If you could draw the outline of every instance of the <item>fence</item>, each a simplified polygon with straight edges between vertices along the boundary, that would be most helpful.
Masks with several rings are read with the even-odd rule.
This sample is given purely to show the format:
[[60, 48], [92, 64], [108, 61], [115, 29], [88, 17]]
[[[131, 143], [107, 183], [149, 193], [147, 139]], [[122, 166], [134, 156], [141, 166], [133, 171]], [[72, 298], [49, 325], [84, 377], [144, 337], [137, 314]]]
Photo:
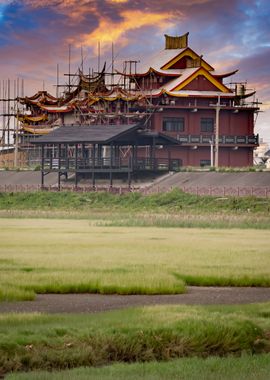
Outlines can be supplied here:
[[112, 186], [82, 186], [68, 185], [70, 186], [61, 185], [59, 191], [58, 186], [54, 185], [47, 186], [35, 185], [0, 185], [0, 193], [3, 192], [11, 193], [18, 192], [31, 192], [44, 191], [53, 192], [66, 191], [83, 193], [88, 192], [109, 192], [115, 194], [124, 194], [124, 193], [140, 191], [140, 188], [131, 186], [132, 187], [124, 186], [125, 187], [119, 186], [120, 187]]
[[[237, 197], [250, 196], [267, 198], [270, 197], [270, 186], [264, 187], [230, 187], [206, 186], [202, 187], [188, 186], [184, 186], [179, 188], [186, 193], [196, 194], [198, 196], [208, 196], [231, 197]], [[60, 185], [60, 191], [83, 192], [109, 192], [115, 194], [123, 194], [131, 192], [140, 192], [145, 195], [156, 193], [167, 192], [173, 189], [173, 187], [168, 188], [158, 187], [148, 187], [130, 186], [132, 187], [124, 186], [86, 186], [64, 185]], [[54, 185], [47, 186], [35, 185], [0, 185], [0, 192], [29, 192], [44, 191], [55, 192], [59, 191], [58, 186]]]
[[[181, 186], [180, 189], [186, 193], [196, 194], [198, 196], [208, 196], [231, 197], [242, 197], [247, 196], [262, 197], [266, 198], [270, 197], [270, 186], [260, 187], [252, 187], [248, 186], [242, 187], [233, 187], [211, 186], [205, 186], [201, 187], [195, 186]], [[145, 189], [144, 192], [146, 194], [163, 192], [167, 192], [173, 189], [173, 187], [168, 188], [156, 187], [152, 187], [154, 188]]]

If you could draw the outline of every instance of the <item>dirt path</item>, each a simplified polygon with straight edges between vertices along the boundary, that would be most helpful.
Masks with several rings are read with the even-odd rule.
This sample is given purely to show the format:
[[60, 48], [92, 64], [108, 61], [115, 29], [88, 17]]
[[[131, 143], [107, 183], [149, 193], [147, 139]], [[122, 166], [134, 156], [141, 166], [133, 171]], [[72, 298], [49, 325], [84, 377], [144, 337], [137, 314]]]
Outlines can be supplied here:
[[201, 287], [188, 287], [186, 294], [174, 295], [155, 295], [151, 296], [141, 295], [127, 295], [129, 296], [113, 295], [85, 294], [66, 294], [62, 295], [56, 294], [52, 294], [38, 295], [35, 301], [13, 302], [6, 302], [0, 303], [0, 313], [17, 312], [31, 312], [54, 313], [92, 313], [143, 305], [172, 304], [202, 305], [219, 304], [244, 304], [262, 302], [270, 302], [270, 288], [263, 288]]

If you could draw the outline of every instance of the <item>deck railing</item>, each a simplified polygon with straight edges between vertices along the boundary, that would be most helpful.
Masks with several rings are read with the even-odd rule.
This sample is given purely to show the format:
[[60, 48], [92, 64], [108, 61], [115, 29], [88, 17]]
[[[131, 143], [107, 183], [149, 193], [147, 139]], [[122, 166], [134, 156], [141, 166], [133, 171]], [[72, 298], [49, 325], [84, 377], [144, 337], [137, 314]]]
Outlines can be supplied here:
[[77, 162], [75, 158], [54, 158], [45, 158], [43, 164], [43, 171], [68, 171], [89, 172], [93, 171], [106, 172], [112, 170], [121, 172], [122, 171], [170, 171], [168, 170], [176, 171], [180, 169], [181, 164], [181, 160], [162, 158], [145, 158], [119, 157], [111, 159], [111, 158], [77, 158]]
[[[237, 145], [241, 146], [246, 145], [258, 145], [258, 135], [220, 135], [219, 138], [219, 144], [224, 145]], [[215, 136], [213, 135], [186, 135], [178, 134], [176, 138], [183, 144], [196, 144], [209, 145], [211, 141], [215, 141]]]

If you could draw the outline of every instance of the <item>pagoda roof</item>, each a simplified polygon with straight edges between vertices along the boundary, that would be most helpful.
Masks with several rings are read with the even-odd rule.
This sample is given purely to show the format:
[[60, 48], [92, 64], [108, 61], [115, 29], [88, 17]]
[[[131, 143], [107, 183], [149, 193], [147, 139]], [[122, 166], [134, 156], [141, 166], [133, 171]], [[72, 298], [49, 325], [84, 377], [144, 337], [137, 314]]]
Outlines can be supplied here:
[[147, 76], [151, 73], [155, 73], [161, 76], [171, 76], [175, 77], [181, 75], [182, 73], [185, 69], [178, 69], [164, 70], [151, 67], [149, 67], [147, 71], [142, 73], [137, 73], [139, 72], [133, 73], [126, 73], [115, 70], [118, 74], [128, 77], [143, 77]]
[[48, 112], [57, 113], [63, 113], [72, 111], [74, 108], [74, 104], [72, 103], [68, 103], [70, 104], [66, 104], [61, 106], [54, 105], [56, 106], [48, 105], [43, 105], [39, 104], [39, 107], [43, 110]]
[[225, 78], [229, 77], [233, 75], [239, 71], [238, 69], [235, 70], [230, 72], [224, 73], [212, 73], [212, 75], [216, 78], [222, 79]]
[[148, 71], [150, 67], [155, 70], [159, 71], [161, 68], [163, 66], [177, 56], [186, 50], [186, 48], [184, 49], [165, 49], [158, 52], [151, 57], [150, 57], [148, 61], [141, 65], [139, 65], [136, 74], [142, 74], [148, 72]]
[[146, 97], [159, 97], [164, 94], [165, 94], [172, 97], [205, 97], [209, 98], [210, 97], [217, 98], [218, 95], [222, 98], [235, 98], [235, 94], [231, 92], [224, 93], [219, 91], [208, 91], [190, 90], [186, 90], [172, 91], [161, 89], [157, 89], [145, 94]]
[[[177, 91], [184, 90], [185, 86], [195, 79], [200, 75], [204, 76], [207, 79], [219, 90], [219, 93], [231, 93], [230, 89], [218, 81], [212, 74], [202, 67], [197, 68], [192, 68], [184, 69], [179, 77], [173, 79], [165, 84], [162, 85], [158, 90], [154, 91], [152, 90], [152, 94], [156, 92], [158, 93], [167, 92], [174, 93]], [[206, 91], [196, 91], [201, 94]]]
[[188, 56], [194, 59], [200, 60], [200, 64], [204, 67], [209, 71], [213, 71], [215, 69], [206, 62], [203, 58], [193, 51], [190, 47], [179, 49], [165, 49], [160, 51], [151, 57], [150, 57], [149, 61], [142, 65], [138, 66], [138, 70], [133, 74], [134, 76], [139, 75], [146, 75], [150, 68], [157, 71], [165, 74], [169, 74], [171, 72], [177, 74], [177, 70], [170, 68], [176, 62], [182, 58]]
[[40, 104], [44, 104], [53, 105], [58, 103], [59, 99], [50, 94], [46, 91], [38, 91], [37, 93], [30, 97], [23, 97], [19, 98], [20, 103], [23, 104], [34, 104], [32, 105]]

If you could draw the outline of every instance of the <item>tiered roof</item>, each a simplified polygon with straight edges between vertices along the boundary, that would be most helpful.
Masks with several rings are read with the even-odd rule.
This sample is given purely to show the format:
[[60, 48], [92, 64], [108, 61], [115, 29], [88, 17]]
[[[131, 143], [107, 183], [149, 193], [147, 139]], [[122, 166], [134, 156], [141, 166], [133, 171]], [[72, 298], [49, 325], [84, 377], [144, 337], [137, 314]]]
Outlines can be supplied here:
[[[154, 96], [159, 96], [165, 93], [171, 96], [205, 96], [209, 97], [213, 96], [217, 97], [219, 95], [226, 97], [234, 97], [235, 95], [230, 88], [223, 84], [223, 79], [236, 73], [239, 70], [223, 73], [217, 73], [214, 68], [199, 55], [188, 46], [188, 33], [182, 36], [172, 37], [165, 34], [165, 49], [154, 55], [149, 62], [139, 66], [135, 73], [120, 73], [126, 76], [135, 78], [140, 85], [138, 91], [143, 90], [145, 95]], [[142, 83], [142, 78], [150, 77], [154, 75], [158, 77], [168, 78], [162, 82], [159, 88], [144, 89]], [[202, 89], [195, 81], [201, 78], [205, 81]]]

